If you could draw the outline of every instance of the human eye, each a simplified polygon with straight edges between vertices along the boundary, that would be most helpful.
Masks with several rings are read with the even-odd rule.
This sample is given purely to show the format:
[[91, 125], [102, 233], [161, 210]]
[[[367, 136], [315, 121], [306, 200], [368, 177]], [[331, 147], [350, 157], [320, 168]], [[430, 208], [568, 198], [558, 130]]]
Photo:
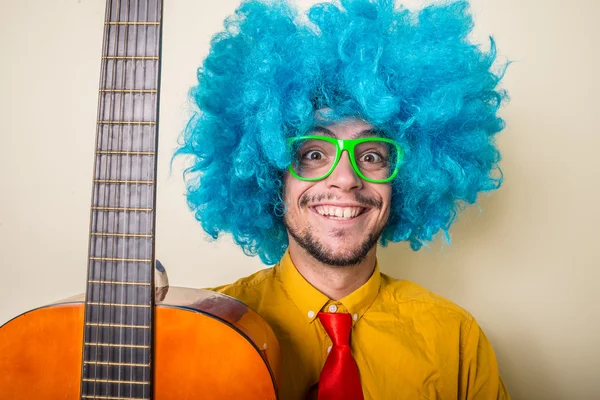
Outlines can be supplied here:
[[369, 151], [362, 154], [359, 158], [359, 162], [363, 163], [376, 164], [380, 164], [386, 162], [385, 157], [381, 154], [377, 152], [373, 151]]
[[302, 153], [301, 158], [302, 160], [309, 161], [319, 161], [325, 158], [326, 154], [322, 151], [313, 149], [314, 150], [309, 150]]

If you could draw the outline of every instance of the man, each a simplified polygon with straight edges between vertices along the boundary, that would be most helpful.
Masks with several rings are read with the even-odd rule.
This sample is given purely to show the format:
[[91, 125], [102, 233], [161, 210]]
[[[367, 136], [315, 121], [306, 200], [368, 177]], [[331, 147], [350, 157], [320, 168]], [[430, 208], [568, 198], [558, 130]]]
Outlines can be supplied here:
[[247, 254], [258, 254], [265, 263], [276, 265], [216, 290], [242, 300], [265, 318], [277, 335], [283, 355], [283, 383], [279, 389], [281, 399], [487, 399], [508, 399], [490, 344], [471, 314], [413, 283], [381, 274], [376, 259], [377, 243], [407, 240], [415, 251], [441, 229], [447, 232], [462, 202], [475, 203], [478, 192], [496, 189], [502, 181], [492, 175], [500, 158], [492, 139], [504, 124], [495, 114], [505, 93], [494, 90], [501, 76], [489, 71], [495, 56], [494, 45], [486, 54], [466, 40], [472, 26], [465, 1], [428, 7], [416, 12], [394, 7], [391, 1], [346, 0], [339, 5], [323, 4], [310, 8], [307, 22], [285, 2], [246, 1], [226, 23], [226, 30], [213, 38], [211, 51], [199, 73], [199, 84], [192, 93], [200, 111], [189, 124], [180, 153], [193, 155], [187, 200], [206, 231], [214, 237], [228, 231]]

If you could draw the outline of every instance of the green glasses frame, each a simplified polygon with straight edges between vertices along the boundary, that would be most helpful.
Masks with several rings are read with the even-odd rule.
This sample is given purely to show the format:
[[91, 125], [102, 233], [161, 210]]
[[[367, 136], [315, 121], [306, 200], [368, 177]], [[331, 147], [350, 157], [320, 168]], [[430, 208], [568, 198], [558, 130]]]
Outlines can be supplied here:
[[[288, 149], [291, 150], [295, 142], [302, 140], [316, 139], [326, 141], [336, 146], [336, 157], [329, 171], [322, 176], [314, 178], [307, 178], [299, 176], [293, 169], [291, 163], [288, 168], [289, 172], [297, 179], [305, 181], [318, 181], [327, 178], [335, 169], [341, 158], [343, 151], [347, 151], [349, 156], [350, 161], [354, 171], [360, 178], [368, 182], [375, 183], [385, 183], [389, 182], [395, 178], [399, 171], [401, 162], [404, 156], [404, 152], [399, 143], [391, 139], [376, 137], [370, 137], [354, 139], [340, 139], [327, 136], [311, 135], [306, 136], [301, 136], [288, 139]], [[380, 180], [372, 179], [365, 176], [360, 170], [357, 165], [354, 154], [354, 150], [357, 145], [366, 142], [372, 142], [374, 141], [392, 144], [396, 147], [398, 156], [393, 172], [388, 178]]]

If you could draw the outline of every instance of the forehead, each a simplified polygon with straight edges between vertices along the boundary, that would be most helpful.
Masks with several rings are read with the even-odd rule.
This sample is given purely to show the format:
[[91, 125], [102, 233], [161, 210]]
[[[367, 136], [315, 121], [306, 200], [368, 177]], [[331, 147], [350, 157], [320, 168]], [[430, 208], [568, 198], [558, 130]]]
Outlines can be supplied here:
[[336, 122], [328, 124], [319, 124], [317, 119], [317, 124], [313, 130], [314, 134], [331, 136], [342, 139], [352, 139], [361, 137], [378, 136], [377, 129], [366, 121], [356, 118], [347, 118]]

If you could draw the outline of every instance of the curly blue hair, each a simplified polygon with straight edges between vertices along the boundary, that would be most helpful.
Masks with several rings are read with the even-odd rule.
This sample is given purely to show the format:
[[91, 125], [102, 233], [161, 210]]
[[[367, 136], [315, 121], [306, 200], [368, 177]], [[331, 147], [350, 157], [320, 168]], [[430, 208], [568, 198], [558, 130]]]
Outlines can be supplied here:
[[476, 202], [478, 193], [497, 189], [503, 181], [498, 165], [501, 156], [494, 143], [494, 135], [503, 129], [504, 122], [496, 113], [508, 95], [497, 87], [507, 65], [495, 66], [496, 50], [492, 37], [489, 50], [485, 51], [467, 39], [473, 25], [467, 0], [428, 6], [416, 12], [396, 6], [392, 0], [342, 0], [338, 3], [318, 4], [309, 9], [305, 18], [286, 1], [244, 1], [225, 22], [225, 29], [212, 39], [210, 52], [198, 72], [198, 85], [192, 88], [191, 95], [198, 109], [189, 122], [176, 155], [191, 155], [191, 164], [185, 174], [188, 204], [206, 232], [215, 239], [223, 232], [229, 232], [247, 255], [258, 255], [265, 264], [275, 264], [287, 249], [288, 238], [283, 221], [282, 176], [291, 161], [285, 138], [307, 133], [314, 125], [316, 111], [328, 108], [331, 121], [349, 116], [361, 118], [401, 144], [406, 152], [401, 171], [392, 183], [391, 213], [379, 243], [408, 241], [415, 251], [442, 229], [447, 234], [460, 208]]

